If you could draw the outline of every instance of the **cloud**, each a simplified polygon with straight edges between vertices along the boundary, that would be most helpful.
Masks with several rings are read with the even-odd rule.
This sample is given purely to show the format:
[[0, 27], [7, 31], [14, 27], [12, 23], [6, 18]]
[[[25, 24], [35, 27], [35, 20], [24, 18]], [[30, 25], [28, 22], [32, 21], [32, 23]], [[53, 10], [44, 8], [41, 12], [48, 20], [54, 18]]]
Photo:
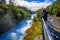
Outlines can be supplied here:
[[46, 8], [49, 4], [50, 6], [52, 2], [48, 2], [48, 0], [45, 0], [45, 2], [41, 2], [39, 3], [35, 1], [30, 2], [22, 0], [14, 0], [14, 4], [17, 5], [23, 6], [28, 8], [29, 10], [34, 11], [35, 11], [43, 7], [44, 8]]
[[50, 0], [46, 0], [43, 2], [50, 2]]
[[9, 0], [5, 0], [7, 5], [8, 3], [9, 5]]
[[27, 8], [33, 11], [35, 11], [42, 8], [46, 8], [47, 6], [51, 4], [52, 3], [42, 3], [44, 2], [39, 3], [31, 2], [33, 3], [28, 3], [30, 4], [26, 5]]

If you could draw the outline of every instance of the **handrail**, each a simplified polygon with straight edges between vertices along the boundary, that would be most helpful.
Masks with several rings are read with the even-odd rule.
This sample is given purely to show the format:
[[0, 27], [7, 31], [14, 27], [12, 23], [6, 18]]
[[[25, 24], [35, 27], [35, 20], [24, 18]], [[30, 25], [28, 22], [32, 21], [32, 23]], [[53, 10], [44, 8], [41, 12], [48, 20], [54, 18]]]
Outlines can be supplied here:
[[52, 36], [53, 36], [54, 40], [60, 40], [60, 32], [59, 32], [55, 30], [53, 25], [48, 21], [48, 23], [47, 23], [49, 26], [50, 31]]
[[47, 26], [47, 25], [42, 17], [43, 24], [43, 28], [44, 34], [43, 32], [44, 36], [44, 40], [54, 40], [51, 34], [50, 35], [50, 31]]

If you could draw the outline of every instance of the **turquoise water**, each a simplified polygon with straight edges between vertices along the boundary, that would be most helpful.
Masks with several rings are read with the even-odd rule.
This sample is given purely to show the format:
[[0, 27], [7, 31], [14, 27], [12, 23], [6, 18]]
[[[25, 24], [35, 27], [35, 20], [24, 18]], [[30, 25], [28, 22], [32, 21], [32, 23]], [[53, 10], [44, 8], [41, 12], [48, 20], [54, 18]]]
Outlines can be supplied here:
[[26, 23], [27, 20], [23, 20], [23, 21], [19, 23], [14, 27], [16, 28], [13, 28], [9, 31], [5, 33], [1, 36], [0, 35], [0, 40], [20, 40], [21, 38], [22, 36], [23, 38], [24, 33], [23, 33], [19, 31], [17, 30], [19, 30], [26, 25], [27, 25], [27, 21]]
[[24, 34], [25, 36], [25, 31], [32, 26], [34, 16], [35, 16], [37, 15], [33, 15], [32, 14], [31, 19], [27, 19], [20, 22], [13, 28], [7, 32], [5, 33], [1, 36], [0, 35], [0, 40], [23, 40]]

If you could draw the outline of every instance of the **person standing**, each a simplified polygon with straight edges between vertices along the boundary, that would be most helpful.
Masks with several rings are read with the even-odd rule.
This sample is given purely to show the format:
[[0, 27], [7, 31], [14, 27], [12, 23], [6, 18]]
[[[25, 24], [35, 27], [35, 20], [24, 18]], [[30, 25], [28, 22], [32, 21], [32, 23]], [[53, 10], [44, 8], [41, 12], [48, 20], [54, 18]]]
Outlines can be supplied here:
[[45, 22], [47, 22], [47, 16], [48, 12], [44, 9], [42, 11], [42, 16]]

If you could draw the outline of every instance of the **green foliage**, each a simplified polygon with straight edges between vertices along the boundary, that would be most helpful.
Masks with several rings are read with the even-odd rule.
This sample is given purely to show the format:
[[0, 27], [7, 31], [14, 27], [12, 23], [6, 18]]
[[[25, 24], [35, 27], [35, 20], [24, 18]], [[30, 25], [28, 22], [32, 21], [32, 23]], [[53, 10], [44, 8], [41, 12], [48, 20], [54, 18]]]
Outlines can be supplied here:
[[60, 0], [56, 0], [56, 1], [52, 3], [53, 4], [49, 6], [45, 9], [50, 13], [51, 13], [55, 16], [58, 14], [60, 14]]
[[33, 21], [36, 22], [40, 21], [40, 18], [36, 17], [35, 16]]
[[40, 9], [36, 11], [37, 17], [37, 18], [41, 19], [41, 17], [42, 9]]
[[38, 35], [42, 35], [42, 26], [40, 21], [36, 22], [34, 22], [31, 28], [30, 28], [26, 30], [27, 36], [26, 34], [23, 40], [34, 40], [34, 38]]
[[26, 33], [28, 34], [25, 35], [23, 40], [34, 40], [37, 35], [42, 35], [42, 26], [40, 18], [36, 16], [33, 21], [32, 27], [26, 30]]
[[[53, 15], [56, 16], [60, 15], [60, 0], [57, 0], [53, 2], [52, 5], [47, 6], [46, 9], [46, 10], [48, 13]], [[41, 13], [41, 9], [37, 10], [36, 12], [38, 15], [39, 17]]]
[[0, 18], [1, 18], [6, 15], [9, 14], [11, 15], [12, 13], [15, 19], [17, 23], [18, 22], [23, 19], [30, 16], [30, 13], [28, 9], [24, 7], [18, 6], [16, 6], [12, 3], [8, 4], [10, 5], [2, 4], [0, 4]]

